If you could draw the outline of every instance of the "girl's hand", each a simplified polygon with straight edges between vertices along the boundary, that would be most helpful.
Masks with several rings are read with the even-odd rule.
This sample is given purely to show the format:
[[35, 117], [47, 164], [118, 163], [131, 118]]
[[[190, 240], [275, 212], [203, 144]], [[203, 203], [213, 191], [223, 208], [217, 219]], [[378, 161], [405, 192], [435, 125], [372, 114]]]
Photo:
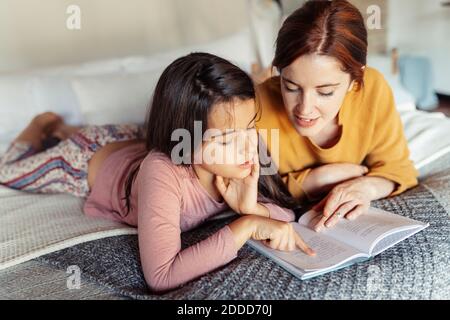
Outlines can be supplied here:
[[333, 188], [329, 194], [325, 198], [312, 208], [314, 211], [321, 212], [323, 216], [314, 227], [316, 231], [320, 231], [325, 227], [332, 227], [336, 225], [340, 218], [344, 217], [350, 220], [356, 219], [359, 216], [367, 212], [370, 206], [371, 201], [388, 196], [394, 190], [395, 183], [389, 180], [379, 177], [360, 177], [342, 183]]
[[258, 156], [257, 152], [252, 160], [253, 162], [251, 171], [249, 175], [242, 179], [225, 179], [220, 176], [216, 176], [215, 185], [225, 201], [231, 209], [240, 214], [261, 214], [263, 207], [257, 203], [259, 171], [260, 168]]
[[253, 224], [252, 222], [253, 229], [250, 237], [255, 240], [262, 240], [265, 245], [273, 249], [287, 251], [293, 251], [298, 247], [307, 254], [311, 256], [315, 256], [315, 253], [303, 240], [294, 229], [291, 223], [274, 220], [262, 217], [252, 217]]

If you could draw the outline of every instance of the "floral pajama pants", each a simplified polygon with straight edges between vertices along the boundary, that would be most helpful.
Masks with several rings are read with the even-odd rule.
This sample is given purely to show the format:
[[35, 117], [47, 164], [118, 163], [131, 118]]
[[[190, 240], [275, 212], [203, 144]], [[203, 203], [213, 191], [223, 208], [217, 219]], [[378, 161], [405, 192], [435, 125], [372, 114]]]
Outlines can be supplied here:
[[67, 139], [48, 149], [38, 152], [28, 142], [13, 142], [5, 153], [0, 156], [0, 185], [19, 190], [37, 193], [68, 193], [78, 197], [86, 198], [90, 191], [87, 178], [88, 172], [88, 162], [96, 151], [108, 143], [138, 139], [143, 139], [144, 134], [142, 126], [135, 124], [124, 124], [122, 125], [103, 125], [99, 126], [93, 125], [83, 127]]

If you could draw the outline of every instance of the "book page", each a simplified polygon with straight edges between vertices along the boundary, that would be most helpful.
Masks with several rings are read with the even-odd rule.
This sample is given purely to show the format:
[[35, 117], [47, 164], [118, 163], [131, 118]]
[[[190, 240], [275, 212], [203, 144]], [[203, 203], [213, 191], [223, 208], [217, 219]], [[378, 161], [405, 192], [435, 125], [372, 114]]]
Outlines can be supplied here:
[[260, 250], [269, 253], [269, 256], [279, 258], [306, 272], [321, 269], [334, 267], [345, 262], [362, 255], [358, 250], [336, 240], [322, 234], [319, 234], [299, 224], [294, 222], [293, 225], [295, 229], [305, 242], [316, 251], [316, 256], [312, 257], [305, 254], [299, 248], [294, 251], [282, 251], [272, 249], [259, 242], [257, 244]]
[[[390, 234], [394, 231], [401, 231], [409, 229], [414, 229], [425, 224], [420, 222], [376, 208], [371, 207], [368, 213], [360, 216], [356, 220], [350, 221], [342, 217], [336, 226], [329, 228], [325, 228], [320, 233], [341, 241], [367, 254], [370, 254], [370, 250], [380, 238], [384, 235]], [[299, 219], [299, 224], [314, 230], [313, 227], [322, 216], [320, 213], [310, 210]]]
[[394, 233], [382, 238], [371, 250], [371, 255], [376, 255], [380, 253], [393, 246], [399, 242], [416, 233], [422, 230], [425, 226], [421, 226], [423, 227], [418, 227], [411, 230], [407, 230]]

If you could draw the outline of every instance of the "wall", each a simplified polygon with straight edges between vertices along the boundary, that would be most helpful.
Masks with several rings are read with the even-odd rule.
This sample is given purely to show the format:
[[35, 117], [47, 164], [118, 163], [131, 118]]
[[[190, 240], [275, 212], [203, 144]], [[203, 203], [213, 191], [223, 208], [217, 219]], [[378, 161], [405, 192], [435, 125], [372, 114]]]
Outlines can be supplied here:
[[[127, 0], [0, 0], [0, 72], [11, 71], [44, 66], [74, 63], [89, 60], [137, 54], [146, 54], [176, 47], [181, 45], [199, 43], [232, 33], [246, 25], [247, 21], [246, 1], [240, 0]], [[69, 16], [66, 12], [67, 7], [72, 4], [78, 5], [81, 10], [81, 30], [67, 30], [65, 21]]]
[[395, 47], [399, 48], [400, 55], [407, 53], [425, 55], [431, 59], [435, 76], [435, 87], [438, 92], [450, 95], [450, 7], [445, 7], [441, 5], [441, 0], [389, 0], [388, 39], [388, 45], [390, 48]]
[[[367, 8], [371, 5], [376, 5], [380, 8], [381, 18], [381, 29], [368, 29], [368, 43], [369, 41], [368, 51], [371, 53], [383, 53], [386, 51], [387, 37], [386, 26], [388, 19], [388, 0], [348, 0], [358, 8], [367, 22], [369, 15], [367, 12]], [[286, 14], [290, 13], [301, 6], [306, 0], [281, 0]]]

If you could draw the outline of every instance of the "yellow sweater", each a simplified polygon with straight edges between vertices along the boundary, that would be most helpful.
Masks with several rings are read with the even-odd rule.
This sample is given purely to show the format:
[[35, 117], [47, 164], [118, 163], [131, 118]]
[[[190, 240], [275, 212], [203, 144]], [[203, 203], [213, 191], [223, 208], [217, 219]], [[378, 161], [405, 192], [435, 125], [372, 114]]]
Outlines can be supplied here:
[[[273, 77], [256, 87], [257, 104], [261, 111], [261, 117], [257, 122], [258, 130], [279, 128], [279, 139], [280, 145], [277, 165], [279, 172], [292, 195], [297, 198], [303, 198], [305, 195], [302, 189], [302, 183], [311, 169], [324, 164], [344, 162], [358, 164], [364, 164], [369, 167], [370, 172], [366, 176], [383, 177], [397, 183], [396, 187], [391, 196], [399, 194], [407, 189], [416, 185], [418, 173], [409, 157], [409, 151], [398, 112], [396, 110], [392, 91], [383, 76], [375, 69], [367, 67], [364, 76], [364, 86], [358, 90], [356, 85], [346, 96], [338, 115], [338, 122], [342, 127], [342, 133], [339, 141], [333, 147], [325, 149], [317, 145], [307, 137], [300, 136], [290, 121], [285, 111], [280, 89], [280, 77]], [[276, 150], [270, 150], [271, 144], [271, 136], [270, 131], [263, 139], [267, 145], [270, 152], [275, 156]]]

